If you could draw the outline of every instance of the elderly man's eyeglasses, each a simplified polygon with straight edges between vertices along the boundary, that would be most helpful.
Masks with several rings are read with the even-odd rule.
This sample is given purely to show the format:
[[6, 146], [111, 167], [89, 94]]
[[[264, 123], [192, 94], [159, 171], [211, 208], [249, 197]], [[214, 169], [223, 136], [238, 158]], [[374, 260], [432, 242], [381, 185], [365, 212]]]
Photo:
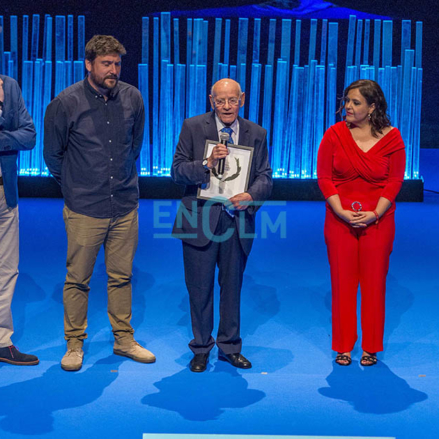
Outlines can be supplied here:
[[226, 103], [227, 101], [230, 106], [236, 106], [239, 104], [240, 100], [239, 98], [232, 98], [228, 99], [214, 99], [214, 103], [216, 107], [223, 107]]

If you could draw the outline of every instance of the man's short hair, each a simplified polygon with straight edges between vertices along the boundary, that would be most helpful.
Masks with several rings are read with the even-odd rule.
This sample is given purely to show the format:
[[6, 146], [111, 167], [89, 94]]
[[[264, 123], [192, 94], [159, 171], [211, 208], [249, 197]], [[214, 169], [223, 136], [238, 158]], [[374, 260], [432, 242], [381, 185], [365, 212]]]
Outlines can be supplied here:
[[91, 62], [93, 62], [97, 56], [105, 56], [111, 54], [117, 54], [121, 56], [126, 54], [126, 50], [122, 44], [118, 40], [112, 36], [108, 35], [95, 35], [90, 39], [86, 45], [85, 50], [85, 59]]

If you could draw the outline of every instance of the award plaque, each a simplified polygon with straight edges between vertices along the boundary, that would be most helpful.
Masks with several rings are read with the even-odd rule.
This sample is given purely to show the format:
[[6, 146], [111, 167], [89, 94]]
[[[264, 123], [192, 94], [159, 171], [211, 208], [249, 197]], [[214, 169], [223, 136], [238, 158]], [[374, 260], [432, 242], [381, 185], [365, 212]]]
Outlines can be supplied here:
[[[254, 148], [252, 147], [233, 144], [226, 144], [230, 154], [225, 158], [225, 172], [220, 180], [216, 167], [210, 170], [210, 182], [198, 189], [198, 198], [207, 200], [213, 198], [228, 199], [247, 190]], [[212, 140], [206, 140], [204, 157], [210, 157], [212, 150], [218, 143], [218, 141]]]

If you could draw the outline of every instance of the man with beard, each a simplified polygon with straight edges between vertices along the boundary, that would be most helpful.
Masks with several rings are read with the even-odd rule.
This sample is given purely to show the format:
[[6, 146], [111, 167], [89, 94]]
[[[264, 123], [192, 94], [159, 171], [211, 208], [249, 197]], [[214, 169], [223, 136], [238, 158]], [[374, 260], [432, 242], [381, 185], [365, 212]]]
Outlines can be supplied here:
[[83, 358], [83, 341], [86, 336], [89, 283], [99, 250], [104, 245], [106, 269], [108, 277], [108, 313], [115, 340], [113, 353], [131, 358], [136, 361], [150, 363], [155, 361], [155, 356], [136, 342], [133, 336], [134, 331], [130, 323], [132, 298], [131, 289], [132, 265], [138, 241], [138, 181], [136, 162], [142, 145], [144, 121], [144, 107], [140, 92], [134, 87], [119, 80], [121, 69], [121, 58], [126, 52], [122, 44], [111, 36], [96, 35], [88, 42], [85, 49], [85, 64], [88, 74], [85, 79], [65, 89], [48, 105], [45, 116], [44, 157], [48, 168], [61, 187], [65, 202], [63, 213], [68, 240], [67, 261], [67, 273], [63, 293], [65, 338], [67, 342], [67, 351], [61, 362], [62, 369], [72, 371], [81, 369]]

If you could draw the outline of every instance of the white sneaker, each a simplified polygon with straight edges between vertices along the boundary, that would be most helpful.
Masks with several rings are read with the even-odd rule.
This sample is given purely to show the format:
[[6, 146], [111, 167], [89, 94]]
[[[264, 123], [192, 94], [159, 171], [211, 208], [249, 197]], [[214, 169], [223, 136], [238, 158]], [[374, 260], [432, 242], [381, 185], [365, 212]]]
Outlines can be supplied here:
[[144, 348], [138, 343], [134, 340], [130, 340], [130, 341], [123, 344], [119, 344], [116, 340], [114, 346], [113, 353], [117, 355], [124, 356], [132, 359], [135, 361], [143, 363], [153, 363], [157, 360], [154, 354], [148, 350]]
[[61, 361], [61, 366], [63, 370], [70, 371], [76, 371], [81, 369], [83, 363], [83, 359], [84, 353], [81, 347], [77, 347], [72, 349], [68, 349], [66, 353], [63, 357]]

